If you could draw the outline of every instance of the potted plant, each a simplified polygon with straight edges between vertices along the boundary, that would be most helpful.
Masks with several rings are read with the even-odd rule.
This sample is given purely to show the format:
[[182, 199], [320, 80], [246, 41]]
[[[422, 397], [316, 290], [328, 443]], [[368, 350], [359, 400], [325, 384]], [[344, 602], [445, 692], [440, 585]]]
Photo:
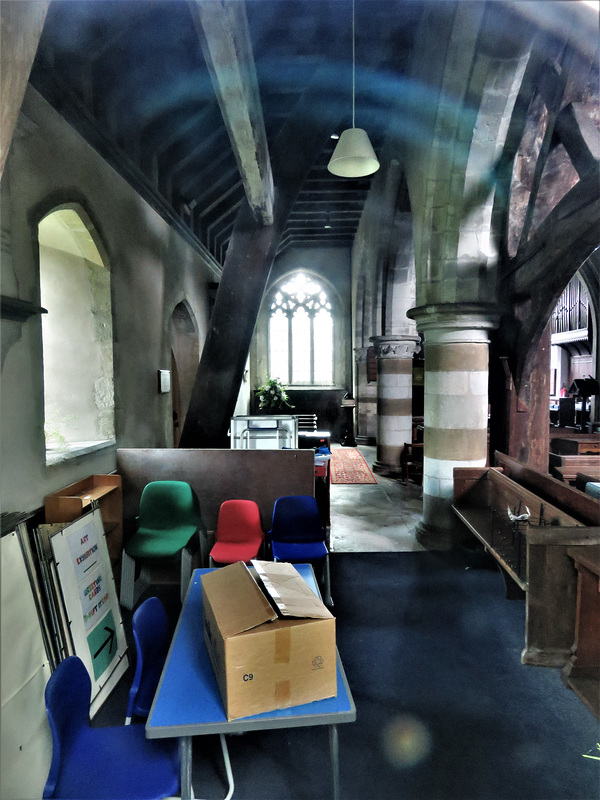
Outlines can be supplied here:
[[295, 407], [289, 401], [286, 388], [282, 381], [277, 378], [271, 378], [269, 377], [266, 382], [255, 391], [255, 395], [259, 403], [259, 409], [268, 413], [282, 411], [284, 407], [291, 408]]

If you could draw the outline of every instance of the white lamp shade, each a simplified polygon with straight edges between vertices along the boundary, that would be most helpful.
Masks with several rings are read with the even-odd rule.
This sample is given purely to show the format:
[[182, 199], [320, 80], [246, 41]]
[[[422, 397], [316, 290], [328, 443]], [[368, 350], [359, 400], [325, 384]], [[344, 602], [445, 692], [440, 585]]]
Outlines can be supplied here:
[[380, 165], [367, 134], [365, 130], [358, 128], [349, 128], [342, 132], [328, 165], [328, 170], [335, 175], [343, 177], [363, 177], [376, 172]]

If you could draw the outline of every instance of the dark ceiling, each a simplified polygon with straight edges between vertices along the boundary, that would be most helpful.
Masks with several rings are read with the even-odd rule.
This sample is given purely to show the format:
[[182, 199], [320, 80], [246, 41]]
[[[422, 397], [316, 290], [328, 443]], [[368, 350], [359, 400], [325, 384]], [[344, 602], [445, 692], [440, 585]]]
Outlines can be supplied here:
[[[51, 4], [31, 77], [32, 85], [80, 132], [155, 209], [197, 247], [210, 251], [216, 271], [223, 263], [236, 214], [245, 195], [239, 167], [204, 58], [202, 40], [193, 18], [193, 5], [184, 0], [157, 1], [151, 0], [56, 0]], [[339, 131], [351, 125], [352, 93], [352, 0], [247, 0], [245, 5], [267, 140], [270, 146], [304, 94], [325, 65], [328, 69], [328, 83], [322, 87], [322, 103], [340, 103]], [[403, 0], [356, 0], [356, 126], [366, 128], [376, 151], [380, 153], [394, 100], [391, 89], [405, 73], [422, 4]], [[280, 252], [290, 246], [351, 246], [371, 180], [334, 177], [326, 168], [336, 140], [326, 137], [298, 194], [281, 241]]]

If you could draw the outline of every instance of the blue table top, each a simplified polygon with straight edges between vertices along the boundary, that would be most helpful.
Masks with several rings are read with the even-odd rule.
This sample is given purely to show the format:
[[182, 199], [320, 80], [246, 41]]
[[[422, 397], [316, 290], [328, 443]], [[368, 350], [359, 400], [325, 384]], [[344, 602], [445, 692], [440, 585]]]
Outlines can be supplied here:
[[[253, 730], [341, 723], [354, 721], [356, 717], [355, 706], [339, 656], [337, 658], [337, 696], [301, 705], [228, 721], [204, 641], [201, 575], [212, 570], [199, 569], [194, 571], [155, 698], [146, 725], [146, 737], [153, 738], [199, 735]], [[312, 568], [310, 564], [297, 564], [296, 568], [314, 591], [318, 591]]]

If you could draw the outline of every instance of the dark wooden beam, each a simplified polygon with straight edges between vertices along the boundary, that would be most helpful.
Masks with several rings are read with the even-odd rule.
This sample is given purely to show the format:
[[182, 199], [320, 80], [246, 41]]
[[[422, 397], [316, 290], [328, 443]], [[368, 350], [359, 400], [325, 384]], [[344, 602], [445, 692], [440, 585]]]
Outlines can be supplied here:
[[554, 306], [567, 283], [598, 245], [599, 239], [597, 220], [600, 214], [600, 177], [597, 169], [574, 186], [557, 205], [536, 231], [518, 262], [513, 262], [513, 273], [503, 276], [502, 283], [511, 297], [515, 298], [518, 308], [515, 319], [504, 327], [508, 330], [513, 329], [509, 346], [516, 391], [521, 395], [523, 382], [527, 383], [529, 374], [536, 368], [538, 343]]
[[8, 2], [0, 3], [0, 92], [2, 99], [0, 110], [0, 175], [1, 177], [22, 102], [44, 24], [50, 0], [46, 0], [34, 3], [24, 3]]
[[599, 243], [597, 222], [600, 212], [600, 172], [597, 165], [565, 195], [541, 224], [527, 243], [519, 252], [512, 265], [512, 283], [514, 293], [519, 296], [539, 292], [540, 286], [547, 284], [554, 265], [559, 266], [561, 262], [573, 262], [573, 252], [578, 253], [579, 267]]
[[562, 110], [557, 119], [555, 130], [580, 177], [584, 175], [596, 166], [600, 157], [600, 134], [595, 124], [580, 104], [575, 104], [570, 103]]
[[256, 73], [244, 3], [233, 0], [191, 0], [190, 7], [200, 38], [205, 58], [233, 149], [252, 213], [265, 226], [273, 223], [273, 180]]
[[230, 240], [212, 315], [179, 445], [183, 448], [228, 447], [227, 432], [235, 407], [260, 306], [271, 268], [290, 210], [314, 159], [339, 119], [341, 111], [326, 91], [333, 83], [329, 69], [325, 68], [317, 74], [315, 81], [284, 125], [272, 148], [272, 157], [275, 194], [273, 225], [263, 226], [257, 221], [247, 200], [243, 202]]

